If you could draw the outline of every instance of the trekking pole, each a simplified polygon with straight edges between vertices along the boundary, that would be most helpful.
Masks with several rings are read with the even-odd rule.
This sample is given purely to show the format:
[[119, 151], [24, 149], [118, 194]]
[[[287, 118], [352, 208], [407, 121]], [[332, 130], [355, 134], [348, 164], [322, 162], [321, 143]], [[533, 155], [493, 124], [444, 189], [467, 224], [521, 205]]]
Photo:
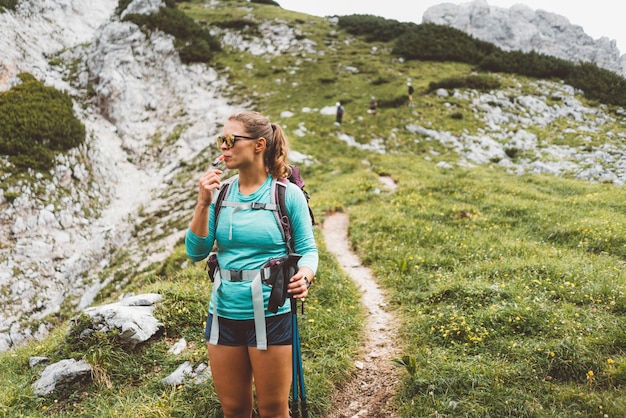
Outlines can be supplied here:
[[298, 374], [299, 368], [297, 363], [299, 355], [299, 344], [296, 344], [296, 339], [298, 330], [297, 327], [297, 313], [296, 300], [291, 297], [292, 323], [292, 397], [290, 405], [291, 418], [299, 418], [298, 397], [298, 386], [299, 388], [298, 379]]
[[[304, 380], [303, 365], [302, 361], [301, 348], [300, 336], [296, 320], [297, 315], [294, 314], [294, 323], [296, 323], [295, 329], [294, 340], [294, 345], [297, 351], [297, 374], [299, 378], [297, 383], [299, 387], [300, 397], [300, 407], [302, 415], [302, 418], [308, 418], [308, 410], [306, 394]], [[292, 305], [292, 309], [297, 310], [295, 303]], [[296, 383], [294, 380], [294, 386]]]

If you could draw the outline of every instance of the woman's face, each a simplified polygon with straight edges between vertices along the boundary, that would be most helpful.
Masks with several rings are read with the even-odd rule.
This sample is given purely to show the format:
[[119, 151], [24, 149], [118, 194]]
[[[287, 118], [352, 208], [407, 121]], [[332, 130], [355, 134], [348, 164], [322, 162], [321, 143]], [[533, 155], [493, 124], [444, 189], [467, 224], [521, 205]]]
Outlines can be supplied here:
[[232, 136], [234, 140], [232, 147], [229, 147], [228, 141], [224, 141], [220, 146], [226, 167], [231, 168], [241, 168], [252, 163], [258, 155], [258, 138], [252, 138], [245, 129], [243, 123], [235, 120], [229, 120], [224, 124], [223, 133], [223, 137]]

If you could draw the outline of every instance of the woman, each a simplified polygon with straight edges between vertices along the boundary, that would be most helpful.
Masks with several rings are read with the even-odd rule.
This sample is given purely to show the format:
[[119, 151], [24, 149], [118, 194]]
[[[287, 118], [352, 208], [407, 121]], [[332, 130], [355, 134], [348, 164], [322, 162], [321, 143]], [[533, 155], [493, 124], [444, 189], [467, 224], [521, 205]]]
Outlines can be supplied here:
[[[222, 159], [228, 169], [238, 169], [238, 175], [229, 186], [225, 200], [232, 204], [221, 206], [216, 231], [214, 215], [214, 196], [220, 187], [220, 169], [210, 169], [200, 178], [198, 200], [186, 237], [186, 250], [192, 260], [199, 261], [207, 257], [215, 245], [219, 266], [216, 270], [205, 333], [214, 383], [225, 417], [251, 417], [254, 403], [252, 381], [255, 385], [258, 411], [261, 417], [289, 417], [288, 402], [292, 375], [291, 370], [292, 318], [289, 301], [279, 308], [275, 314], [267, 310], [271, 288], [259, 279], [259, 273], [269, 259], [279, 258], [287, 254], [287, 248], [274, 214], [271, 210], [252, 209], [250, 203], [270, 204], [273, 179], [289, 177], [290, 169], [287, 160], [287, 142], [282, 129], [257, 112], [241, 112], [229, 117], [218, 140]], [[295, 273], [290, 279], [287, 292], [292, 297], [298, 299], [306, 297], [318, 263], [318, 255], [306, 199], [297, 185], [288, 182], [285, 201], [294, 239], [295, 251], [302, 256]], [[257, 295], [262, 294], [261, 319], [259, 323], [259, 298], [255, 296], [255, 282], [258, 290]]]

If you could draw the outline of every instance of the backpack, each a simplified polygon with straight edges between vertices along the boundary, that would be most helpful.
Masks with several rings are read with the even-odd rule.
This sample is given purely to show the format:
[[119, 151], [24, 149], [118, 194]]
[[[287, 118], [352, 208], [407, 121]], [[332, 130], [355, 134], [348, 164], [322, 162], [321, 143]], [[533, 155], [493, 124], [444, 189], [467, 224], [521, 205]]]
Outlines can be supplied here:
[[[291, 170], [291, 174], [287, 179], [281, 178], [272, 180], [271, 201], [270, 205], [258, 202], [254, 202], [250, 205], [252, 209], [264, 209], [273, 211], [289, 253], [295, 253], [295, 246], [291, 232], [291, 225], [287, 211], [285, 193], [288, 182], [294, 183], [300, 188], [306, 199], [312, 225], [316, 225], [314, 215], [312, 210], [308, 203], [310, 199], [309, 193], [304, 189], [305, 183], [301, 176], [299, 167], [294, 165], [290, 165]], [[228, 190], [232, 182], [228, 181], [223, 183], [215, 202], [214, 219], [214, 226], [217, 231], [217, 223], [221, 209], [226, 202], [224, 200], [228, 193]]]

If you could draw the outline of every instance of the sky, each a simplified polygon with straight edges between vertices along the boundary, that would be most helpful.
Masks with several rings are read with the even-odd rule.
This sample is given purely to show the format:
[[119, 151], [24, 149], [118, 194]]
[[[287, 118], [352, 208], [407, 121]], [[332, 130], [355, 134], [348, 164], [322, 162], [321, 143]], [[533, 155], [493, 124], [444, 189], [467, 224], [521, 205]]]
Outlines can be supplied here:
[[[540, 9], [566, 17], [573, 24], [581, 26], [585, 32], [595, 40], [603, 36], [616, 41], [621, 55], [626, 54], [626, 31], [623, 27], [623, 14], [618, 11], [619, 3], [615, 0], [595, 0], [591, 2], [586, 2], [559, 0], [487, 0], [487, 5], [508, 8], [515, 4], [524, 4], [534, 10]], [[462, 4], [470, 1], [432, 0], [276, 0], [282, 8], [318, 16], [361, 14], [369, 14], [403, 22], [421, 23], [423, 14], [429, 7], [444, 3]]]

